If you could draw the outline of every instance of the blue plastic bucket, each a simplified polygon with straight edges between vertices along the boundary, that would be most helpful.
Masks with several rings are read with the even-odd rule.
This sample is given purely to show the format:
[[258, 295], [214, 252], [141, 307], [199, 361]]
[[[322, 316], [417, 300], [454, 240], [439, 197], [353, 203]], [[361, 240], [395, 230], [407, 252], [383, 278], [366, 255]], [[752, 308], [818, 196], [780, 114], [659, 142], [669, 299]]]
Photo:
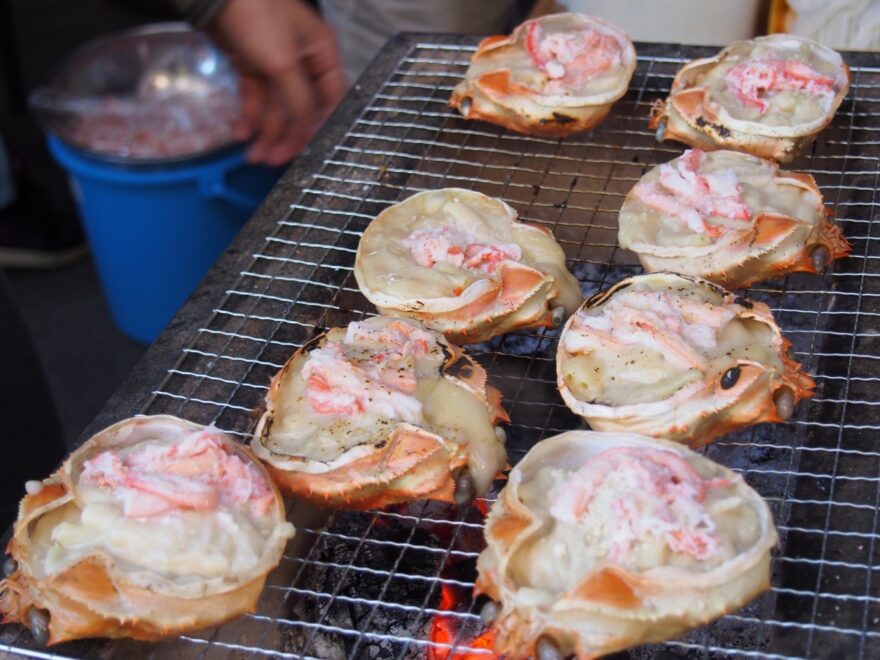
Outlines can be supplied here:
[[283, 170], [245, 164], [243, 149], [166, 166], [128, 166], [99, 160], [78, 152], [50, 135], [49, 147], [54, 157], [68, 172], [99, 275], [115, 322], [128, 335], [142, 342], [152, 342], [158, 335], [260, 203]]

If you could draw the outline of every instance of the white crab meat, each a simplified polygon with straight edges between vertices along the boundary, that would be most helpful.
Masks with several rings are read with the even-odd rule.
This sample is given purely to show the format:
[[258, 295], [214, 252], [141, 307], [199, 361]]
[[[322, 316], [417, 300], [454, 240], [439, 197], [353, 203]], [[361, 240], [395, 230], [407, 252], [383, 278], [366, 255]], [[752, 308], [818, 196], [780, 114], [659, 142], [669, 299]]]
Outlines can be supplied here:
[[826, 267], [830, 261], [848, 255], [850, 248], [839, 227], [830, 219], [818, 187], [810, 175], [780, 171], [776, 163], [742, 153], [724, 150], [708, 152], [693, 148], [672, 161], [654, 168], [644, 175], [627, 196], [620, 211], [618, 236], [621, 247], [635, 251], [648, 272], [664, 270], [700, 276], [727, 287], [740, 288], [761, 280], [799, 271], [816, 272], [817, 251], [821, 252], [820, 266]]
[[49, 643], [94, 636], [158, 639], [220, 623], [253, 609], [267, 573], [278, 564], [287, 541], [295, 531], [285, 519], [282, 499], [259, 461], [246, 449], [212, 427], [202, 427], [167, 415], [125, 420], [97, 434], [73, 454], [58, 471], [25, 498], [10, 549], [19, 569], [0, 585], [0, 609], [9, 620], [28, 622], [32, 609], [48, 612]]
[[569, 321], [560, 340], [557, 355], [557, 375], [560, 392], [568, 406], [598, 430], [626, 430], [676, 440], [694, 446], [704, 445], [720, 434], [761, 421], [787, 419], [796, 401], [812, 394], [813, 382], [788, 355], [788, 346], [766, 305], [741, 299], [703, 280], [665, 272], [629, 278], [588, 300]]
[[517, 328], [556, 325], [582, 302], [578, 283], [565, 267], [565, 255], [548, 230], [516, 221], [516, 212], [503, 202], [472, 191], [451, 188], [419, 193], [382, 212], [368, 227], [359, 243], [354, 272], [361, 291], [382, 313], [416, 318], [456, 343], [475, 343]]
[[782, 162], [789, 162], [830, 122], [849, 87], [849, 70], [838, 53], [813, 41], [792, 35], [776, 34], [731, 44], [715, 57], [690, 62], [681, 69], [674, 80], [669, 98], [655, 108], [651, 126], [662, 129], [664, 139], [673, 139], [704, 148], [731, 148]]
[[91, 553], [97, 547], [107, 550], [117, 558], [149, 570], [181, 577], [219, 578], [246, 570], [258, 560], [265, 538], [270, 535], [275, 521], [265, 514], [273, 507], [275, 495], [264, 472], [254, 463], [246, 463], [239, 456], [229, 453], [215, 431], [198, 429], [183, 434], [177, 439], [165, 438], [118, 450], [108, 449], [85, 461], [76, 486], [81, 509], [61, 522], [54, 521], [50, 534], [52, 543], [46, 555], [44, 567], [48, 573]]
[[600, 122], [607, 114], [612, 104], [625, 93], [635, 67], [635, 51], [628, 37], [618, 28], [597, 18], [569, 13], [544, 16], [527, 21], [515, 29], [511, 35], [490, 37], [481, 43], [462, 82], [454, 90], [450, 103], [470, 119], [483, 119], [523, 133], [560, 136], [588, 130]]
[[466, 466], [478, 493], [484, 493], [507, 458], [495, 428], [496, 420], [505, 419], [498, 391], [487, 386], [485, 371], [456, 347], [449, 346], [442, 336], [411, 319], [379, 317], [331, 330], [296, 353], [273, 380], [267, 400], [267, 408], [251, 444], [285, 492], [325, 505], [343, 508], [363, 508], [423, 498], [451, 500], [459, 470]]
[[573, 431], [542, 441], [512, 470], [507, 484], [489, 513], [486, 528], [487, 547], [478, 560], [477, 590], [500, 602], [500, 613], [493, 623], [495, 650], [506, 657], [532, 657], [541, 638], [551, 642], [562, 656], [594, 657], [644, 643], [666, 640], [742, 606], [769, 586], [770, 551], [778, 539], [767, 504], [738, 475], [679, 445], [631, 434]]

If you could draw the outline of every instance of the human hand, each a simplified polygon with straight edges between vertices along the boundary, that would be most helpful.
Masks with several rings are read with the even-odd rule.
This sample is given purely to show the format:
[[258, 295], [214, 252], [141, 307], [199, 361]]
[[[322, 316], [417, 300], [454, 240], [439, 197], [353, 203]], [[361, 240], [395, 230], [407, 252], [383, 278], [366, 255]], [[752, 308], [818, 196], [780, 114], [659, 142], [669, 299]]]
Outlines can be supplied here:
[[208, 27], [209, 34], [227, 53], [241, 76], [242, 118], [234, 131], [238, 139], [255, 138], [247, 153], [248, 161], [280, 166], [297, 155], [345, 93], [346, 84], [333, 32], [303, 0], [229, 0]]

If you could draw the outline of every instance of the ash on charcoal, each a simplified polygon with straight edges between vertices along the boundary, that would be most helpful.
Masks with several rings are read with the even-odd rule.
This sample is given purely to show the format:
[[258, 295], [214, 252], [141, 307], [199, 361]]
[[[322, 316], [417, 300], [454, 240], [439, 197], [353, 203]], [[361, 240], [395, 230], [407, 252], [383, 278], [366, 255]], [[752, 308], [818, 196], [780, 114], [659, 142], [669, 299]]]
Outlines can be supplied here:
[[569, 264], [569, 269], [580, 283], [583, 296], [588, 297], [614, 284], [620, 280], [637, 275], [644, 271], [640, 265], [628, 265], [608, 263], [607, 261], [600, 262], [596, 261], [576, 261]]
[[524, 356], [555, 356], [556, 344], [561, 329], [543, 329], [537, 330], [531, 329], [519, 332], [509, 333], [473, 346], [478, 350], [505, 355]]
[[410, 637], [424, 638], [425, 607], [436, 607], [440, 599], [440, 586], [436, 579], [451, 559], [468, 565], [471, 574], [475, 575], [475, 557], [484, 545], [481, 526], [483, 513], [472, 507], [457, 507], [434, 502], [420, 502], [389, 508], [386, 513], [337, 513], [308, 555], [296, 585], [323, 596], [303, 595], [292, 600], [283, 618], [304, 623], [290, 625], [282, 636], [285, 651], [330, 658], [356, 657], [375, 658], [397, 658]]

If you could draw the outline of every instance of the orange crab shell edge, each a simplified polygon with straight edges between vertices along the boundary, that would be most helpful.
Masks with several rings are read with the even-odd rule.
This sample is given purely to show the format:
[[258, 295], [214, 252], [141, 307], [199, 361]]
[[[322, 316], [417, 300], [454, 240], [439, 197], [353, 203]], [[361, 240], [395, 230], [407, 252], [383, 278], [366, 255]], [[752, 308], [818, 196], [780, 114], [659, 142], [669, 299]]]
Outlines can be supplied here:
[[[473, 301], [452, 311], [440, 313], [420, 311], [405, 308], [377, 306], [378, 311], [384, 316], [402, 316], [418, 320], [427, 326], [443, 334], [448, 341], [454, 344], [466, 344], [483, 342], [501, 334], [522, 328], [553, 327], [551, 303], [557, 302], [560, 290], [553, 276], [523, 264], [504, 262], [501, 267], [501, 277], [497, 284]], [[540, 298], [544, 303], [532, 309], [529, 304]]]
[[[91, 554], [43, 580], [36, 580], [22, 569], [30, 557], [29, 529], [39, 517], [73, 500], [71, 476], [72, 465], [101, 450], [114, 439], [113, 432], [125, 424], [142, 424], [161, 416], [124, 420], [100, 432], [72, 454], [56, 472], [43, 481], [42, 490], [23, 498], [7, 551], [19, 564], [18, 569], [0, 582], [0, 610], [3, 622], [26, 625], [31, 608], [49, 611], [49, 645], [89, 637], [128, 638], [145, 641], [156, 641], [222, 624], [254, 611], [268, 573], [274, 568], [276, 561], [250, 580], [228, 591], [191, 598], [160, 593], [128, 581], [104, 553]], [[279, 493], [259, 459], [245, 446], [229, 441], [226, 445], [242, 456], [264, 475], [274, 495], [276, 514], [283, 520], [284, 506]]]
[[[749, 301], [749, 310], [742, 316], [753, 318], [774, 329], [774, 346], [783, 366], [782, 371], [772, 377], [765, 387], [752, 388], [741, 395], [731, 410], [727, 409], [709, 420], [710, 413], [705, 411], [698, 416], [678, 421], [670, 425], [656, 426], [651, 430], [640, 429], [636, 431], [649, 437], [675, 441], [694, 450], [707, 445], [722, 435], [763, 422], [785, 422], [778, 415], [775, 397], [780, 388], [787, 388], [792, 394], [794, 407], [801, 401], [814, 396], [815, 382], [803, 369], [802, 365], [790, 356], [791, 342], [782, 335], [768, 305], [755, 301]], [[624, 279], [595, 294], [584, 302], [582, 308], [587, 309], [603, 304], [619, 290], [628, 286], [634, 278], [656, 276], [672, 276], [714, 290], [731, 303], [739, 298], [721, 286], [697, 276], [659, 271]], [[631, 420], [638, 420], [633, 416], [626, 418], [584, 416], [594, 431], [622, 433], [634, 432]], [[715, 385], [707, 381], [703, 390], [711, 390]], [[700, 431], [691, 430], [696, 423]], [[557, 352], [557, 364], [561, 354]]]
[[[604, 120], [610, 111], [613, 103], [578, 107], [569, 107], [558, 110], [549, 109], [550, 114], [543, 117], [535, 117], [500, 103], [505, 97], [514, 97], [518, 94], [534, 94], [528, 87], [511, 82], [509, 69], [502, 69], [482, 75], [479, 79], [466, 81], [464, 91], [457, 86], [449, 98], [449, 106], [458, 110], [466, 120], [482, 120], [521, 134], [553, 138], [563, 137], [584, 132], [596, 127]], [[465, 111], [464, 107], [469, 99], [470, 107]]]
[[[761, 210], [754, 217], [754, 231], [742, 241], [750, 247], [761, 246], [764, 251], [762, 255], [754, 255], [727, 269], [700, 273], [702, 277], [724, 287], [734, 289], [744, 288], [761, 281], [797, 272], [818, 273], [812, 257], [814, 250], [819, 246], [825, 247], [832, 261], [848, 256], [852, 249], [840, 226], [833, 221], [834, 211], [825, 207], [824, 214], [803, 245], [803, 249], [784, 260], [772, 260], [777, 252], [773, 248], [797, 230], [799, 223], [791, 217]], [[774, 180], [786, 180], [815, 194], [823, 205], [823, 195], [814, 178], [810, 174], [779, 169], [778, 163], [769, 162], [774, 167]], [[650, 255], [639, 254], [639, 259], [647, 272], [674, 271], [679, 269], [664, 259], [655, 259]], [[764, 266], [756, 270], [750, 267], [756, 264], [759, 259]], [[771, 256], [770, 264], [765, 263], [764, 254]], [[626, 201], [632, 198], [631, 190]]]
[[[367, 510], [420, 499], [454, 502], [455, 472], [467, 464], [467, 456], [464, 447], [418, 427], [401, 423], [396, 426], [385, 440], [377, 443], [369, 454], [327, 472], [315, 473], [285, 469], [266, 460], [262, 462], [283, 494], [298, 497], [322, 507], [350, 510]], [[468, 391], [482, 399], [488, 410], [492, 423], [507, 422], [510, 418], [501, 404], [502, 395], [498, 390], [486, 384], [486, 371], [459, 347], [450, 345], [444, 369], [463, 359], [471, 369], [469, 375], [459, 374], [456, 378]], [[320, 342], [328, 333], [323, 333], [297, 351], [272, 379], [267, 397], [267, 409], [260, 419], [255, 436], [261, 438], [267, 437], [271, 428], [271, 404], [285, 375], [303, 353]]]
[[[804, 150], [833, 119], [834, 113], [829, 113], [822, 125], [811, 133], [795, 137], [779, 137], [742, 134], [721, 124], [718, 117], [705, 103], [706, 91], [701, 87], [690, 87], [690, 76], [703, 67], [714, 65], [722, 57], [720, 53], [714, 57], [697, 59], [687, 63], [678, 71], [674, 79], [667, 100], [659, 99], [652, 105], [648, 127], [655, 130], [666, 122], [661, 140], [670, 139], [707, 150], [722, 149], [732, 149], [782, 163], [791, 162]], [[850, 71], [844, 62], [845, 82], [841, 91], [841, 96], [846, 93], [851, 81]]]
[[452, 470], [462, 467], [466, 462], [463, 452], [451, 451], [439, 436], [419, 430], [397, 426], [381, 448], [360, 459], [325, 473], [313, 474], [288, 470], [267, 464], [267, 468], [275, 481], [286, 495], [301, 498], [323, 507], [351, 510], [366, 510], [419, 499], [430, 499], [450, 503], [454, 502], [455, 481]]

